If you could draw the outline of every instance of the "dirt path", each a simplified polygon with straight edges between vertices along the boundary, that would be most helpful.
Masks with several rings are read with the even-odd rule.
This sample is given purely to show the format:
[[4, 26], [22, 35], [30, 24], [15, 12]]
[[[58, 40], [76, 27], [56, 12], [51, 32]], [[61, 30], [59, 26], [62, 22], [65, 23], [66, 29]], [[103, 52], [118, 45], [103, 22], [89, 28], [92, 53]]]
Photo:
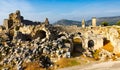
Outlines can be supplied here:
[[120, 70], [120, 61], [109, 61], [107, 62], [97, 63], [85, 65], [86, 66], [75, 66], [66, 68], [58, 69], [59, 70]]

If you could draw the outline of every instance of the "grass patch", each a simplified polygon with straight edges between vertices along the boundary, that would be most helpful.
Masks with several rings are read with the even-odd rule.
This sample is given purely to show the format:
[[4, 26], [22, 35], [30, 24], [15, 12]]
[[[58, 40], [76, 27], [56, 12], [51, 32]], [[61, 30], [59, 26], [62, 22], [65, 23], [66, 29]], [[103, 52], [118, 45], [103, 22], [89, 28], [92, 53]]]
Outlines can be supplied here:
[[102, 49], [98, 49], [93, 52], [93, 56], [95, 60], [99, 60], [99, 54], [101, 50]]
[[80, 38], [77, 38], [73, 39], [74, 44], [75, 43], [79, 43], [82, 42]]
[[78, 65], [81, 63], [79, 62], [74, 58], [68, 58], [70, 59], [66, 58], [62, 58], [64, 59], [61, 59], [55, 63], [60, 67], [58, 68], [62, 68], [67, 67]]
[[108, 43], [102, 47], [104, 49], [110, 52], [113, 52], [114, 48], [110, 42]]
[[40, 67], [38, 62], [30, 62], [28, 63], [24, 63], [23, 66], [25, 69], [26, 70], [46, 70], [44, 68]]
[[119, 54], [114, 54], [118, 57], [120, 57], [120, 52]]

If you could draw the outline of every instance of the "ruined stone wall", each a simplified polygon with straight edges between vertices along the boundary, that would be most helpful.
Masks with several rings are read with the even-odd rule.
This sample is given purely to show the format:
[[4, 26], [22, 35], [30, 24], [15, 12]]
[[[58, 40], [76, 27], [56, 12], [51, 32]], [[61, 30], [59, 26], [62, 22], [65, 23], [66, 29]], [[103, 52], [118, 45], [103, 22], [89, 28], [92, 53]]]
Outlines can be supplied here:
[[83, 31], [81, 27], [77, 27], [76, 25], [70, 26], [64, 26], [58, 25], [60, 26], [55, 26], [58, 27], [60, 29], [62, 30], [60, 31], [64, 31], [68, 33], [75, 33]]
[[[98, 27], [85, 27], [84, 29], [84, 25], [82, 29], [82, 27], [77, 27], [76, 25], [72, 26], [64, 26], [58, 25], [60, 26], [54, 26], [50, 24], [49, 23], [48, 18], [46, 18], [45, 22], [41, 23], [42, 22], [35, 23], [31, 21], [27, 20], [26, 22], [23, 18], [20, 18], [23, 16], [21, 16], [19, 11], [14, 12], [16, 13], [11, 13], [9, 16], [9, 18], [4, 20], [4, 26], [0, 26], [0, 46], [2, 46], [0, 51], [2, 53], [1, 57], [3, 57], [2, 62], [0, 62], [1, 65], [7, 64], [15, 62], [16, 64], [17, 65], [22, 66], [22, 62], [28, 62], [37, 61], [42, 62], [42, 61], [45, 58], [39, 58], [42, 56], [48, 56], [55, 61], [59, 60], [61, 58], [70, 58], [72, 53], [78, 51], [76, 52], [82, 53], [86, 51], [90, 52], [92, 51], [88, 49], [90, 48], [90, 49], [92, 48], [93, 50], [100, 49], [104, 46], [104, 39], [109, 40], [113, 46], [114, 47], [113, 52], [114, 54], [120, 53], [120, 27], [116, 26], [102, 27], [96, 26]], [[93, 53], [91, 54], [88, 55], [92, 57]], [[104, 54], [104, 50], [103, 52], [100, 54]], [[23, 19], [24, 23], [22, 23], [22, 21]], [[39, 59], [43, 59], [41, 60], [37, 60]], [[13, 67], [15, 65], [14, 63]], [[7, 47], [7, 51], [6, 49]], [[25, 23], [27, 24], [24, 24]], [[31, 24], [32, 23], [34, 24]]]
[[20, 25], [22, 20], [23, 20], [23, 17], [21, 15], [19, 10], [18, 10], [14, 13], [9, 14], [9, 18], [8, 19], [4, 19], [3, 25], [7, 28], [6, 29], [12, 28], [11, 27], [13, 26]]
[[[44, 25], [37, 25], [37, 26], [29, 25], [29, 26], [20, 26], [18, 31], [15, 32], [15, 36], [14, 37], [21, 37], [21, 40], [23, 36], [18, 36], [22, 34], [24, 34], [24, 35], [27, 34], [27, 35], [30, 35], [32, 41], [32, 39], [37, 39], [39, 37], [40, 39], [43, 39], [43, 38], [49, 39], [49, 36], [50, 36], [50, 31]], [[21, 32], [21, 33], [20, 32]], [[20, 33], [20, 34], [19, 34]], [[19, 38], [20, 39], [20, 38]]]
[[114, 48], [114, 51], [112, 52], [116, 53], [120, 53], [120, 43], [119, 45], [120, 40], [118, 30], [115, 28], [110, 28], [108, 33], [108, 37], [112, 44]]
[[21, 23], [21, 15], [19, 10], [18, 10], [14, 13], [9, 14], [9, 20], [13, 22], [15, 24], [19, 23], [17, 24]]

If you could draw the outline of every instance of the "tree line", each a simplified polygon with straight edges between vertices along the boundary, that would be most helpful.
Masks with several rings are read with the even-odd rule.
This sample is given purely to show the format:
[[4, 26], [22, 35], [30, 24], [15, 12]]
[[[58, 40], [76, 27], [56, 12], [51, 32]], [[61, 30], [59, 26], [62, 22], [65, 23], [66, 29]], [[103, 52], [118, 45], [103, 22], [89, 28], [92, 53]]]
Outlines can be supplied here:
[[[110, 24], [108, 22], [104, 21], [102, 23], [101, 21], [101, 26], [109, 26]], [[116, 25], [120, 26], [120, 20], [116, 22], [115, 25]]]

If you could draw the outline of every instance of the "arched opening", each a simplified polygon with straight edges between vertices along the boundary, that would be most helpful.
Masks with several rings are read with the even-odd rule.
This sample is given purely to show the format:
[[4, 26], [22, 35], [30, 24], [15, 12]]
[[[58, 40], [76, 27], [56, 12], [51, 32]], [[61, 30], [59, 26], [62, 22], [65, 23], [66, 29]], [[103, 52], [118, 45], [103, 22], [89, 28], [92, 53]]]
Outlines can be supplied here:
[[61, 34], [57, 36], [59, 37], [57, 38], [63, 37], [61, 36], [65, 36], [65, 34]]
[[93, 40], [89, 40], [88, 43], [88, 48], [93, 48], [94, 46], [94, 41]]
[[32, 37], [28, 34], [23, 34], [22, 32], [18, 32], [17, 37], [17, 39], [21, 39], [23, 41], [31, 41], [32, 39], [31, 40]]
[[111, 41], [106, 39], [108, 38], [103, 38], [103, 45], [105, 45], [109, 43]]
[[110, 52], [113, 52], [114, 50], [114, 48], [111, 42], [109, 42], [111, 41], [106, 38], [103, 38], [103, 47], [102, 48]]
[[23, 34], [23, 38], [21, 38], [25, 41], [32, 41], [31, 36], [28, 34]]
[[81, 33], [79, 32], [76, 34], [81, 35]]
[[81, 38], [73, 38], [73, 51], [72, 56], [74, 57], [82, 55], [82, 52], [86, 51], [85, 50], [83, 47], [83, 42]]
[[39, 39], [42, 39], [46, 37], [46, 32], [43, 30], [38, 30], [35, 35], [34, 37], [35, 39], [39, 37], [41, 38]]

